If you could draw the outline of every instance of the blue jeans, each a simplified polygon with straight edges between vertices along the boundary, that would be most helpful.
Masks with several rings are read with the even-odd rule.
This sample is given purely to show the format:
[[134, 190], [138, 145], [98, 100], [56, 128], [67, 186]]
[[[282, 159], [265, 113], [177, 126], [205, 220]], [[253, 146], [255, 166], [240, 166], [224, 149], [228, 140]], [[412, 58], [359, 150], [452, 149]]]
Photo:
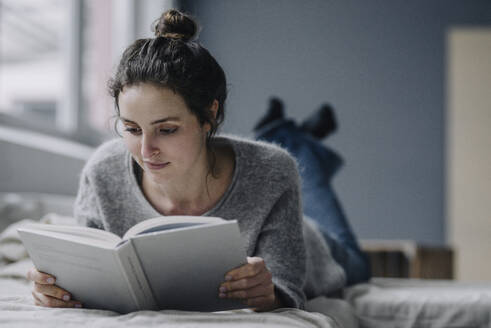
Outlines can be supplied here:
[[284, 119], [278, 119], [271, 122], [256, 132], [256, 139], [273, 142], [287, 149], [298, 161], [302, 185], [301, 189], [304, 214], [316, 221], [331, 251], [334, 258], [345, 270], [348, 286], [360, 282], [367, 281], [371, 275], [369, 262], [366, 254], [361, 251], [354, 235], [331, 185], [331, 180], [343, 163], [339, 155], [309, 134], [299, 129], [293, 121]]

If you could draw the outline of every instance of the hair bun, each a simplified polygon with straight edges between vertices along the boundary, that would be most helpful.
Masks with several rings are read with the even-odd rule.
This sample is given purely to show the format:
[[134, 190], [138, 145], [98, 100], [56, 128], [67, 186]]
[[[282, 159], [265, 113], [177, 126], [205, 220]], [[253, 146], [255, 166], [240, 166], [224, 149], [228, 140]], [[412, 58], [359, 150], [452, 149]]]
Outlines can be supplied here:
[[194, 19], [187, 15], [182, 13], [174, 8], [163, 13], [154, 26], [155, 37], [159, 37], [159, 36], [187, 41], [195, 38], [197, 33], [198, 26]]

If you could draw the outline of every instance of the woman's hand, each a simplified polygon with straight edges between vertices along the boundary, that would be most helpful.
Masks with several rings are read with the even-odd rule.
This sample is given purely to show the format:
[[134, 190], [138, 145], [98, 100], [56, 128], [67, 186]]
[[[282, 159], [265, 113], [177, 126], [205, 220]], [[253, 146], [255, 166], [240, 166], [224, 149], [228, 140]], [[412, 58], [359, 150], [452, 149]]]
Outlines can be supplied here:
[[56, 279], [50, 275], [39, 271], [33, 267], [27, 273], [26, 278], [34, 282], [34, 285], [32, 293], [36, 305], [47, 307], [67, 307], [71, 308], [75, 307], [79, 308], [82, 307], [81, 303], [77, 301], [71, 300], [71, 294], [67, 291], [62, 289], [54, 284]]
[[254, 308], [255, 311], [268, 311], [282, 306], [275, 294], [275, 287], [272, 281], [272, 274], [267, 268], [263, 259], [259, 257], [247, 257], [247, 264], [229, 271], [225, 276], [225, 282], [219, 287], [219, 298], [231, 298], [240, 299], [250, 307]]

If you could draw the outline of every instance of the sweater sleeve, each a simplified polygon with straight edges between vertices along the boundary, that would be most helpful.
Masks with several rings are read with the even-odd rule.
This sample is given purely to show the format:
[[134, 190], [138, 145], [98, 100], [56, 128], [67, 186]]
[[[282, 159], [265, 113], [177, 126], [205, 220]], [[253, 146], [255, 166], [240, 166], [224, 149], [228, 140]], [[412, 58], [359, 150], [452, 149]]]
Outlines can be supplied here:
[[100, 229], [104, 229], [97, 200], [97, 195], [86, 171], [87, 170], [83, 170], [80, 179], [78, 192], [75, 200], [74, 209], [74, 216], [77, 221], [79, 225]]
[[276, 291], [285, 306], [304, 309], [305, 297], [303, 289], [306, 273], [306, 254], [303, 237], [302, 228], [302, 219], [299, 186], [298, 172], [295, 165], [292, 169], [288, 178], [291, 182], [288, 189], [286, 189], [274, 205], [262, 228], [257, 242], [256, 255], [262, 257], [265, 261], [266, 265], [272, 274]]

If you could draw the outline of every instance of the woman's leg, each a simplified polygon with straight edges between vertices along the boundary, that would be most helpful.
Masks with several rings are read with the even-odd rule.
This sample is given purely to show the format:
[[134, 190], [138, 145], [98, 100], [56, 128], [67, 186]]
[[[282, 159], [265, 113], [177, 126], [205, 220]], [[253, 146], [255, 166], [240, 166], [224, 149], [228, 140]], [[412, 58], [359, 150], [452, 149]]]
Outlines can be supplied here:
[[317, 222], [332, 252], [334, 258], [345, 270], [347, 277], [347, 284], [349, 285], [368, 280], [370, 276], [370, 269], [367, 257], [360, 249], [350, 226], [331, 186], [331, 179], [342, 164], [342, 159], [335, 153], [309, 134], [299, 129], [292, 120], [276, 119], [255, 132], [257, 139], [276, 143], [287, 149], [297, 159], [302, 180], [302, 199], [304, 213]]

